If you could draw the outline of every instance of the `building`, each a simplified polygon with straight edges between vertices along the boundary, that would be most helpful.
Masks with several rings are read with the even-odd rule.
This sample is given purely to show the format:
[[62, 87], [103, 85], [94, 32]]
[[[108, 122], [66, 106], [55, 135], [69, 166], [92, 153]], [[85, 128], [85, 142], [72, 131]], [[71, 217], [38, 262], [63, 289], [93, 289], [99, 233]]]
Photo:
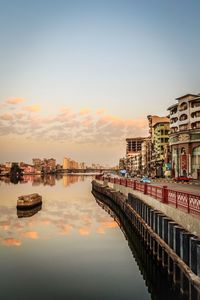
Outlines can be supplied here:
[[147, 116], [149, 123], [149, 129], [150, 139], [151, 143], [149, 151], [149, 160], [147, 164], [148, 166], [148, 171], [149, 175], [153, 177], [158, 176], [158, 177], [163, 176], [164, 150], [164, 145], [168, 143], [169, 135], [169, 118], [167, 117], [162, 117], [155, 115], [149, 115]]
[[172, 156], [172, 175], [176, 177], [182, 175], [191, 175], [195, 179], [200, 179], [200, 94], [197, 95], [193, 94], [187, 94], [175, 99], [178, 102], [167, 109], [170, 111], [170, 137], [169, 142], [171, 150]]
[[122, 158], [120, 158], [119, 161], [119, 169], [122, 170], [126, 169], [126, 158], [124, 157]]
[[79, 165], [78, 162], [75, 161], [70, 158], [66, 157], [65, 157], [63, 161], [63, 168], [64, 170], [69, 169], [79, 169]]
[[170, 130], [169, 123], [169, 118], [168, 121], [158, 121], [160, 122], [154, 124], [153, 127], [154, 134], [153, 141], [153, 147], [154, 151], [153, 154], [154, 156], [153, 157], [155, 161], [156, 176], [158, 177], [162, 177], [164, 176], [165, 166], [165, 162], [167, 159], [166, 155], [168, 155], [168, 153], [166, 153], [166, 147], [168, 146], [169, 142], [169, 128]]
[[141, 168], [142, 166], [141, 174], [144, 175], [148, 176], [151, 173], [149, 172], [150, 166], [150, 161], [151, 145], [151, 141], [150, 137], [146, 138], [145, 138], [142, 144], [141, 151]]
[[141, 173], [141, 167], [142, 159], [141, 152], [142, 148], [142, 144], [145, 138], [141, 137], [138, 137], [134, 138], [127, 138], [126, 141], [126, 169], [129, 174], [136, 175]]

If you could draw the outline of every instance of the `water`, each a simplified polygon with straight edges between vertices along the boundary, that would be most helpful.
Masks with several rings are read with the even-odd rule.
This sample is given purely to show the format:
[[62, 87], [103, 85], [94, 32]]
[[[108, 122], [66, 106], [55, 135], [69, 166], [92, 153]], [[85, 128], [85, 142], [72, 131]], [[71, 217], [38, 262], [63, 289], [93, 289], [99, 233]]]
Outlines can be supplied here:
[[[153, 273], [148, 271], [149, 259], [145, 249], [137, 249], [139, 242], [129, 233], [124, 234], [123, 230], [109, 213], [91, 193], [91, 177], [71, 175], [57, 178], [50, 176], [43, 179], [39, 177], [26, 177], [26, 181], [16, 184], [0, 180], [0, 285], [0, 299], [38, 299], [102, 299], [117, 300], [136, 299], [140, 300], [155, 299], [160, 299], [160, 286], [163, 290], [163, 299], [180, 299], [170, 287], [161, 270], [157, 269]], [[42, 194], [43, 203], [41, 208], [23, 213], [17, 212], [16, 207], [17, 197], [23, 194], [36, 193]], [[152, 274], [156, 275], [158, 284], [153, 284], [156, 278], [152, 278]], [[151, 269], [156, 267], [153, 261]], [[143, 259], [140, 258], [143, 252]], [[166, 297], [166, 287], [168, 291]]]

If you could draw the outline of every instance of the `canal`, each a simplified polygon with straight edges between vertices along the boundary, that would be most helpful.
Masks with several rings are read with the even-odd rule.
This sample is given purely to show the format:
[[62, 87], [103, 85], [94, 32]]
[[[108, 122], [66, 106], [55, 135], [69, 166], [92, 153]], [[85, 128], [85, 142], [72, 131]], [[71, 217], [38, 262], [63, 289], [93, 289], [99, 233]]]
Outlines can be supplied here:
[[[92, 177], [71, 175], [58, 177], [50, 176], [43, 178], [39, 176], [29, 176], [22, 182], [11, 183], [8, 179], [1, 179], [0, 184], [0, 264], [1, 268], [0, 277], [0, 295], [2, 299], [18, 299], [22, 300], [43, 299], [100, 299], [119, 300], [134, 299], [138, 300], [155, 299], [188, 299], [179, 294], [167, 275], [154, 261], [144, 247], [139, 239], [126, 220], [110, 210], [101, 199], [91, 194], [91, 183]], [[43, 205], [31, 211], [20, 212], [16, 210], [17, 196], [31, 193], [38, 193], [42, 195]]]

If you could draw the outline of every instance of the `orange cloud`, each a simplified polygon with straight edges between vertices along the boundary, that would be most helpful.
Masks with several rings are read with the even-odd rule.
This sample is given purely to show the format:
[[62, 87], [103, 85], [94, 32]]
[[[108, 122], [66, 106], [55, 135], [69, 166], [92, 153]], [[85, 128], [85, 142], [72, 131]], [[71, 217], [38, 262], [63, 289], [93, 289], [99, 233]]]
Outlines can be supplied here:
[[106, 229], [110, 228], [114, 228], [118, 227], [117, 223], [114, 221], [103, 221], [103, 223], [102, 221], [100, 225], [96, 230], [96, 232], [100, 234], [104, 234]]
[[80, 110], [80, 115], [85, 115], [91, 113], [91, 109], [87, 108], [84, 108]]
[[6, 246], [10, 247], [14, 246], [17, 247], [21, 246], [21, 241], [17, 239], [13, 238], [7, 238], [3, 240], [2, 243]]
[[40, 110], [40, 106], [36, 104], [32, 105], [31, 105], [23, 107], [24, 110], [32, 112], [38, 112]]
[[18, 104], [23, 102], [26, 100], [24, 98], [16, 97], [12, 97], [8, 99], [7, 100], [6, 102], [10, 104]]
[[0, 117], [2, 120], [10, 121], [13, 120], [13, 115], [10, 113], [4, 113], [6, 114], [2, 114]]
[[80, 228], [79, 230], [79, 234], [82, 236], [86, 236], [90, 234], [90, 230], [87, 228]]
[[23, 237], [24, 237], [32, 239], [37, 239], [39, 237], [37, 232], [35, 231], [31, 231], [23, 233]]

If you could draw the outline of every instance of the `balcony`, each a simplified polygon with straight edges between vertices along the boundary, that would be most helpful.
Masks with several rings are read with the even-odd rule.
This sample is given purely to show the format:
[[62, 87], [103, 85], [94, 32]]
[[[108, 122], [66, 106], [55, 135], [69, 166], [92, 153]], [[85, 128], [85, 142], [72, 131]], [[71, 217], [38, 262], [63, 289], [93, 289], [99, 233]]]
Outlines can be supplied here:
[[185, 131], [189, 130], [189, 128], [188, 124], [184, 124], [179, 126], [179, 131]]
[[197, 122], [195, 122], [191, 124], [191, 127], [194, 131], [196, 129], [200, 129], [200, 118], [199, 116], [199, 121]]
[[191, 103], [190, 110], [192, 112], [194, 112], [199, 111], [200, 107], [200, 101], [198, 102]]
[[184, 111], [188, 109], [188, 106], [186, 102], [183, 102], [179, 107], [179, 112], [180, 112]]

